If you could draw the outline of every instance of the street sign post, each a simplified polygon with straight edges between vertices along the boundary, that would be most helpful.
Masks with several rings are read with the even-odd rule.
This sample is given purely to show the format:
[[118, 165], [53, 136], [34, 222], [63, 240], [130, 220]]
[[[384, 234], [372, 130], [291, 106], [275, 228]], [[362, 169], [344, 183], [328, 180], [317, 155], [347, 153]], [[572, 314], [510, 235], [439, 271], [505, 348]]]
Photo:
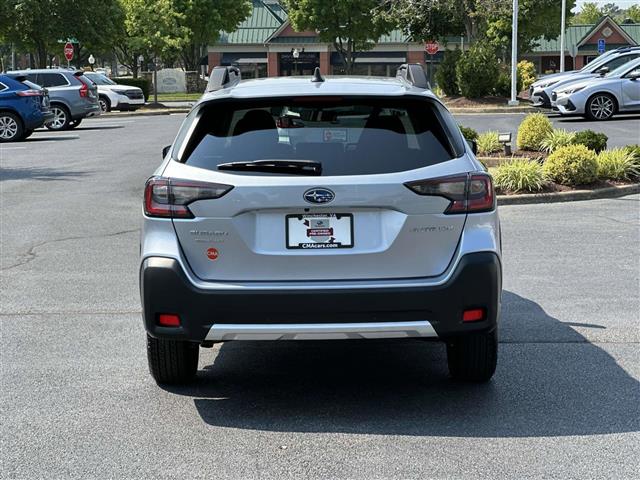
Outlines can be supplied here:
[[433, 56], [439, 51], [439, 45], [437, 41], [433, 40], [425, 42], [425, 48], [426, 52], [430, 55], [429, 72], [429, 84], [432, 85], [433, 60]]
[[67, 42], [64, 47], [64, 55], [67, 60], [67, 63], [69, 67], [69, 62], [73, 59], [74, 55], [74, 48], [72, 43], [68, 42]]
[[598, 40], [598, 52], [599, 54], [603, 54], [605, 52], [606, 48], [606, 42], [604, 38], [602, 38]]

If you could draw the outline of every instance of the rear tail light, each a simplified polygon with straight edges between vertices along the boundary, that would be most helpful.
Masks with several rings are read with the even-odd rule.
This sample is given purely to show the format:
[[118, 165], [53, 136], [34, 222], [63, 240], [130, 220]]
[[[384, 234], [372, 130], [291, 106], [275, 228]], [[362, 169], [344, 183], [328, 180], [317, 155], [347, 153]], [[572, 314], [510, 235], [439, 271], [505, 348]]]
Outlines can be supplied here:
[[79, 92], [81, 98], [82, 97], [87, 97], [89, 93], [89, 89], [86, 83], [82, 82], [82, 85]]
[[471, 213], [490, 211], [495, 208], [495, 193], [491, 177], [487, 174], [479, 173], [475, 174], [465, 174], [411, 182], [404, 185], [419, 195], [430, 196], [440, 196], [450, 200], [450, 205], [445, 209], [444, 214]]
[[16, 95], [23, 97], [42, 96], [43, 94], [43, 90], [30, 89], [28, 90], [15, 91]]
[[158, 177], [153, 177], [146, 181], [144, 199], [144, 211], [147, 216], [153, 217], [176, 218], [195, 218], [187, 206], [191, 203], [200, 200], [220, 198], [234, 188], [229, 185], [170, 179]]

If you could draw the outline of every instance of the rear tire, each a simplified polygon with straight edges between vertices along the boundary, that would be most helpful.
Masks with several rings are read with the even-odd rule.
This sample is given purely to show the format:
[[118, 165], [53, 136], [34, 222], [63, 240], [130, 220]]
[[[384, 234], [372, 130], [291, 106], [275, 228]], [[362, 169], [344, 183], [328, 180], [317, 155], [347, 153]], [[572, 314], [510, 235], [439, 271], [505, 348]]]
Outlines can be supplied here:
[[51, 110], [54, 114], [54, 118], [49, 122], [45, 124], [46, 128], [53, 131], [58, 131], [67, 130], [71, 121], [71, 117], [69, 112], [67, 108], [63, 106], [58, 104], [59, 105], [52, 105]]
[[497, 363], [497, 354], [498, 346], [497, 329], [489, 333], [476, 333], [453, 339], [447, 342], [447, 349], [448, 365], [451, 376], [458, 380], [474, 382], [486, 382], [490, 380], [495, 372]]
[[151, 374], [158, 384], [175, 384], [186, 383], [193, 380], [197, 371], [199, 352], [199, 344], [191, 342], [153, 338], [147, 334], [147, 353], [149, 368]]
[[23, 130], [21, 118], [11, 112], [0, 112], [0, 143], [5, 142], [9, 142], [21, 140], [23, 137]]
[[99, 103], [102, 113], [106, 113], [111, 111], [111, 104], [109, 99], [105, 96], [100, 96], [99, 99]]

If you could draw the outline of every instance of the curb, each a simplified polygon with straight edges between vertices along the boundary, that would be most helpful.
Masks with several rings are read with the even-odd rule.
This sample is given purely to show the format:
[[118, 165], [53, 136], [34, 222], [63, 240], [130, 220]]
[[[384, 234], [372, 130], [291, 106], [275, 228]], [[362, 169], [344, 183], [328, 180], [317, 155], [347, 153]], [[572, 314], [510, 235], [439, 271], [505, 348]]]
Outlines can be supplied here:
[[533, 113], [541, 111], [534, 107], [499, 107], [477, 108], [464, 108], [448, 107], [449, 112], [453, 115], [466, 114], [477, 114], [516, 113]]
[[142, 109], [134, 111], [116, 112], [102, 113], [98, 118], [104, 117], [107, 118], [113, 117], [114, 118], [123, 117], [146, 116], [155, 116], [175, 114], [180, 114], [187, 113], [191, 110], [188, 108], [172, 108], [168, 109], [150, 109], [148, 110]]
[[578, 201], [619, 197], [633, 194], [640, 193], [640, 183], [635, 184], [610, 187], [593, 190], [581, 190], [552, 193], [511, 195], [498, 195], [497, 198], [498, 205], [516, 205]]

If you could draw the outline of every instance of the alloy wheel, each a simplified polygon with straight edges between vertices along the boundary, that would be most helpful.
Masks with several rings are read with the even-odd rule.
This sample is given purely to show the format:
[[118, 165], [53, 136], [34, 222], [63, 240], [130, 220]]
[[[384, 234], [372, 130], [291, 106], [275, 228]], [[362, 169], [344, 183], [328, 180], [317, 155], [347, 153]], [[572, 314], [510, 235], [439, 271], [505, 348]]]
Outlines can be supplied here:
[[18, 125], [15, 119], [9, 116], [0, 116], [0, 138], [6, 140], [10, 140], [14, 138], [17, 134], [18, 130]]
[[103, 112], [108, 112], [108, 106], [107, 101], [102, 98], [99, 99], [99, 104], [102, 111]]
[[590, 104], [590, 110], [594, 118], [599, 120], [603, 120], [609, 118], [613, 114], [614, 110], [614, 104], [612, 100], [607, 96], [598, 96], [593, 99]]
[[54, 115], [53, 119], [50, 121], [49, 126], [53, 129], [60, 129], [65, 125], [66, 121], [66, 112], [62, 108], [56, 107], [52, 107], [52, 111]]

